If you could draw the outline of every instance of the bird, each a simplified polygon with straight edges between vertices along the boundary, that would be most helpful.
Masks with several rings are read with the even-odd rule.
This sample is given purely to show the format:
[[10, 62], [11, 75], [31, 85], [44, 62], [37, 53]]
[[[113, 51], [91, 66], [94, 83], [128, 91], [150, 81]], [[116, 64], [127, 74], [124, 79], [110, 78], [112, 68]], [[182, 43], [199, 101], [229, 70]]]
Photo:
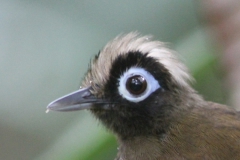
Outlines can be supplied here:
[[143, 36], [137, 32], [131, 32], [126, 34], [121, 34], [106, 44], [91, 61], [88, 69], [82, 82], [80, 89], [67, 95], [55, 100], [47, 106], [47, 110], [58, 111], [73, 111], [86, 109], [90, 111], [102, 124], [116, 136], [119, 147], [115, 160], [200, 160], [215, 160], [240, 159], [240, 113], [234, 109], [222, 104], [206, 101], [192, 86], [193, 79], [187, 67], [178, 57], [176, 52], [166, 47], [166, 43], [155, 40], [149, 35]]

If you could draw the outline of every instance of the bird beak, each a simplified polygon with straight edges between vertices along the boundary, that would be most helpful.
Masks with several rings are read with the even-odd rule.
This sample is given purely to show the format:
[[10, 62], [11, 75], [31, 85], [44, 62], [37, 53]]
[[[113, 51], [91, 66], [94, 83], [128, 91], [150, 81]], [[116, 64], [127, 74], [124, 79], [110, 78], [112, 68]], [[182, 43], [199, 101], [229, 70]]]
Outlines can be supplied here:
[[87, 87], [89, 88], [83, 88], [64, 96], [57, 99], [50, 103], [47, 107], [47, 111], [51, 110], [56, 111], [71, 111], [87, 109], [91, 109], [94, 103], [95, 104], [99, 104], [106, 103], [103, 99], [99, 99], [94, 96], [90, 91], [91, 87]]

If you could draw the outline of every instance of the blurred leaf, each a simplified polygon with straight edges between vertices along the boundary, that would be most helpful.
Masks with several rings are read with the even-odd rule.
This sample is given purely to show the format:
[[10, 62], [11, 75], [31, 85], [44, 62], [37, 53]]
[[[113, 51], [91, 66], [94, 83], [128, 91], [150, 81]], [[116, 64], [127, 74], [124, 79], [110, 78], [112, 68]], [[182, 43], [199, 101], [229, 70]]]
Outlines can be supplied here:
[[[105, 158], [109, 157], [109, 159], [114, 159], [117, 151], [117, 146], [115, 138], [109, 133], [103, 127], [98, 125], [97, 120], [87, 112], [82, 111], [84, 114], [80, 116], [82, 118], [77, 118], [75, 122], [64, 132], [57, 138], [55, 144], [46, 149], [44, 153], [35, 160], [70, 160], [68, 159], [75, 160], [92, 160], [96, 159], [97, 160], [101, 157]], [[56, 114], [55, 112], [51, 114]], [[70, 114], [72, 113], [67, 113]]]

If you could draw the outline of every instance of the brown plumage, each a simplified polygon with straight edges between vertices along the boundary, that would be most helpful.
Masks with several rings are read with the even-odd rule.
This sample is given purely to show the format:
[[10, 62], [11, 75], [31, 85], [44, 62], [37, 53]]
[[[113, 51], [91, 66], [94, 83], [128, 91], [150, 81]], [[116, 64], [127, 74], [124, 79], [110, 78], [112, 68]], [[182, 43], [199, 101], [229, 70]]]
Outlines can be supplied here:
[[141, 37], [136, 33], [130, 33], [126, 35], [119, 36], [112, 41], [108, 43], [92, 62], [90, 67], [83, 82], [83, 89], [56, 100], [49, 104], [48, 110], [66, 111], [73, 110], [88, 109], [109, 129], [117, 136], [119, 144], [119, 151], [116, 160], [159, 160], [166, 159], [173, 160], [204, 159], [208, 160], [217, 159], [240, 159], [240, 114], [236, 111], [226, 106], [206, 101], [200, 96], [196, 92], [189, 83], [192, 79], [187, 70], [184, 64], [179, 61], [173, 51], [166, 48], [162, 42], [156, 41], [152, 41], [150, 36]]
[[228, 160], [239, 159], [240, 155], [240, 129], [239, 114], [235, 111], [230, 109], [226, 106], [217, 104], [216, 103], [208, 102], [206, 106], [198, 107], [192, 109], [188, 111], [183, 115], [178, 118], [174, 119], [171, 126], [161, 139], [157, 137], [137, 137], [128, 141], [120, 141], [121, 147], [119, 153], [119, 159], [128, 160], [136, 159], [143, 160], [166, 160], [164, 159], [173, 160], [186, 160], [190, 159], [207, 160]]

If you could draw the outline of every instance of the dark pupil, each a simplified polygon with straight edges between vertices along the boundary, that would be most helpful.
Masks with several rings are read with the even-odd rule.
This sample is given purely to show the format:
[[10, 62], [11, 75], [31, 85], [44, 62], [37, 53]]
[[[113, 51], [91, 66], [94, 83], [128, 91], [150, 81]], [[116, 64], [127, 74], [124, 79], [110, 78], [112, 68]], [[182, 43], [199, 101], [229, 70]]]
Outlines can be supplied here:
[[129, 92], [135, 95], [137, 95], [141, 94], [146, 90], [147, 86], [147, 84], [145, 78], [139, 75], [134, 75], [136, 76], [133, 76], [129, 78], [128, 79], [126, 83], [126, 87]]

